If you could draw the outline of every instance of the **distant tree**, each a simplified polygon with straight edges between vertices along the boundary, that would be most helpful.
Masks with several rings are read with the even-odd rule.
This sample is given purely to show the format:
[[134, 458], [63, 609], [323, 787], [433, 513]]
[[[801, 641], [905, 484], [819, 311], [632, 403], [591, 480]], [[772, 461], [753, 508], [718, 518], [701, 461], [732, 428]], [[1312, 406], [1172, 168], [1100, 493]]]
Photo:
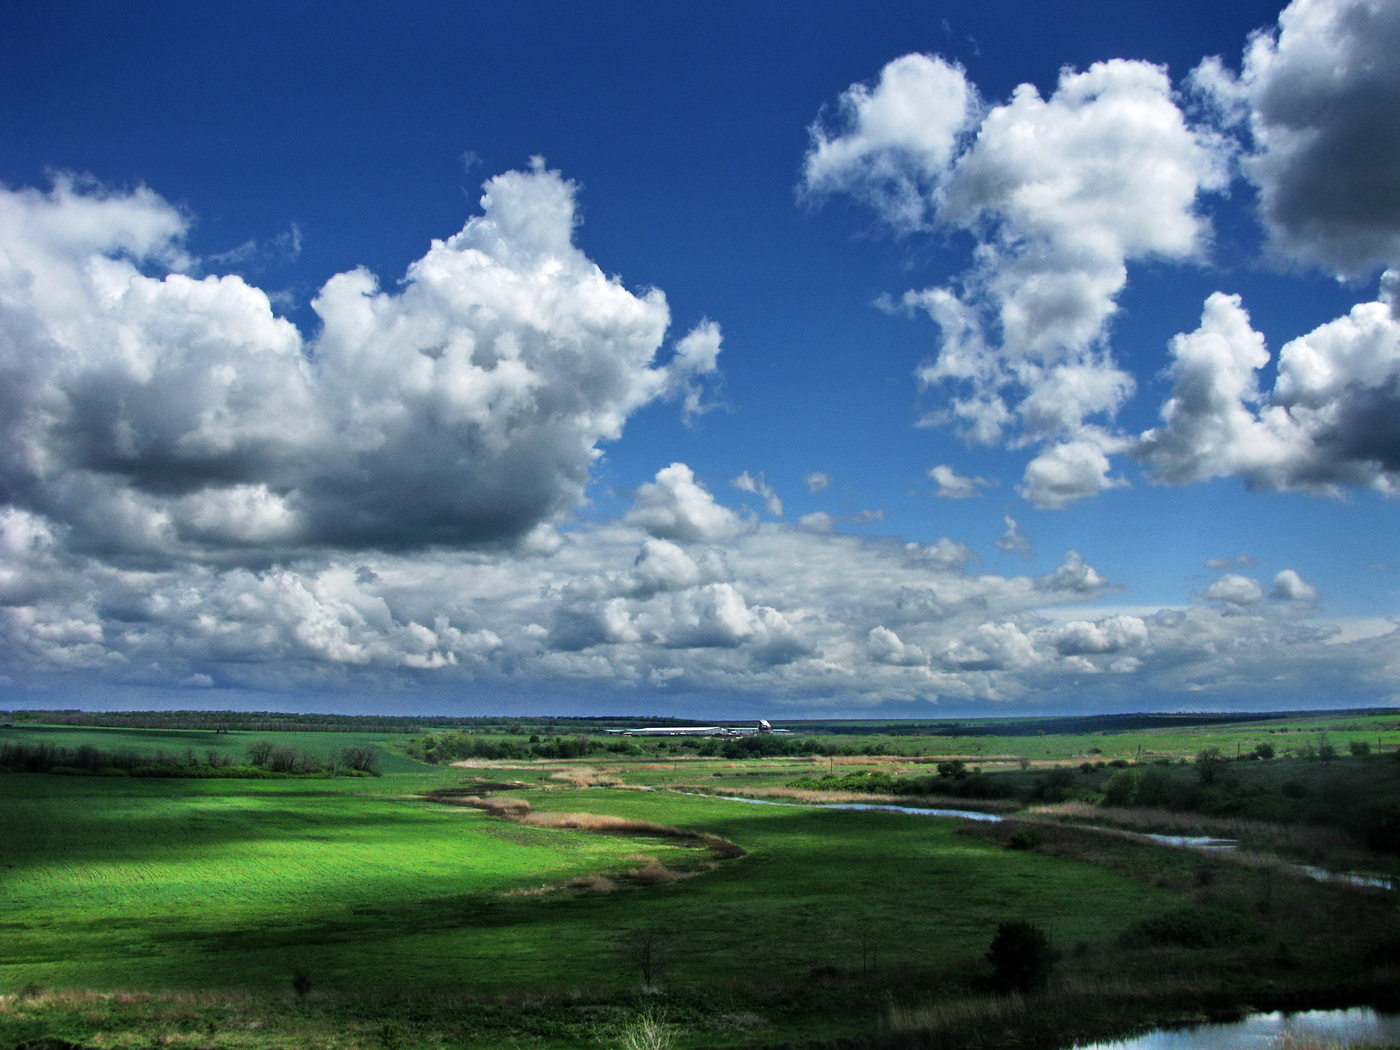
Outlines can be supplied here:
[[1356, 756], [1361, 756], [1368, 755], [1372, 749], [1368, 741], [1353, 740], [1348, 743], [1348, 748], [1351, 755]]
[[1273, 759], [1276, 753], [1274, 747], [1267, 742], [1258, 744], [1254, 749], [1254, 753], [1258, 758], [1266, 760]]
[[1103, 796], [1101, 804], [1105, 806], [1126, 806], [1131, 802], [1137, 785], [1137, 777], [1133, 772], [1126, 770], [1120, 770], [1112, 775], [1103, 785]]
[[640, 977], [643, 990], [650, 992], [658, 989], [660, 978], [669, 960], [669, 953], [666, 935], [661, 931], [651, 927], [633, 931], [622, 938], [620, 945], [620, 955], [625, 965]]
[[1337, 751], [1333, 744], [1324, 742], [1318, 746], [1317, 753], [1318, 757], [1323, 761], [1331, 761], [1337, 757]]
[[340, 764], [350, 769], [378, 775], [378, 753], [375, 748], [363, 745], [351, 745], [341, 750], [338, 756]]
[[1000, 923], [986, 956], [993, 969], [993, 980], [997, 987], [1009, 991], [1027, 991], [1042, 987], [1047, 983], [1058, 956], [1046, 931], [1033, 923], [1023, 920], [1011, 920]]
[[1196, 770], [1201, 784], [1207, 786], [1215, 784], [1223, 773], [1226, 760], [1219, 748], [1207, 748], [1198, 752], [1195, 759]]
[[250, 764], [257, 766], [266, 766], [273, 750], [275, 745], [271, 742], [266, 740], [260, 740], [252, 743], [247, 747]]

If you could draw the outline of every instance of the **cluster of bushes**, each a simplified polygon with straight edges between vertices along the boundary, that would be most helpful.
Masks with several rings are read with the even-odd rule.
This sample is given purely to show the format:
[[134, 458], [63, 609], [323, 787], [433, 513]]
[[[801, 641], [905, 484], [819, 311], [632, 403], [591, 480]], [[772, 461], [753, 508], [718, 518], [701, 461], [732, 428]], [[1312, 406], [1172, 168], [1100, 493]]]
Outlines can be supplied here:
[[1237, 758], [1227, 758], [1214, 748], [1200, 751], [1191, 767], [1160, 764], [1119, 769], [1100, 784], [1103, 806], [1150, 808], [1199, 813], [1209, 816], [1340, 827], [1370, 849], [1400, 854], [1400, 776], [1390, 762], [1370, 756], [1369, 746], [1363, 746], [1348, 749], [1358, 761], [1332, 764], [1323, 753], [1316, 756], [1324, 765], [1310, 766], [1299, 763], [1278, 767], [1272, 761], [1272, 748], [1267, 744]]
[[972, 799], [992, 799], [1013, 797], [1016, 788], [1005, 775], [992, 776], [976, 771], [968, 771], [961, 761], [940, 764], [938, 775], [895, 775], [882, 771], [857, 771], [840, 775], [829, 774], [818, 777], [803, 777], [789, 783], [791, 787], [830, 791], [848, 791], [895, 795], [938, 795]]
[[405, 750], [411, 756], [428, 763], [442, 763], [469, 759], [518, 760], [535, 758], [554, 759], [579, 759], [598, 753], [621, 754], [641, 754], [641, 750], [628, 740], [584, 735], [542, 738], [536, 734], [525, 740], [493, 737], [469, 733], [447, 732], [427, 735], [407, 743]]
[[200, 778], [267, 778], [288, 776], [379, 775], [377, 751], [365, 746], [344, 747], [324, 761], [300, 750], [263, 741], [250, 746], [248, 761], [239, 765], [231, 755], [210, 749], [200, 754], [190, 747], [177, 754], [168, 751], [140, 752], [129, 749], [102, 749], [92, 745], [68, 747], [44, 743], [6, 742], [0, 745], [0, 771], [65, 775]]
[[679, 751], [702, 757], [719, 757], [734, 760], [769, 757], [861, 755], [872, 756], [889, 754], [889, 746], [881, 741], [862, 744], [825, 742], [816, 738], [782, 734], [752, 734], [731, 738], [713, 737], [642, 738], [583, 734], [568, 736], [542, 737], [535, 733], [525, 739], [461, 732], [429, 733], [407, 744], [405, 750], [414, 757], [429, 764], [471, 759], [519, 760], [536, 758], [551, 759], [575, 759], [597, 754], [632, 755], [636, 756]]

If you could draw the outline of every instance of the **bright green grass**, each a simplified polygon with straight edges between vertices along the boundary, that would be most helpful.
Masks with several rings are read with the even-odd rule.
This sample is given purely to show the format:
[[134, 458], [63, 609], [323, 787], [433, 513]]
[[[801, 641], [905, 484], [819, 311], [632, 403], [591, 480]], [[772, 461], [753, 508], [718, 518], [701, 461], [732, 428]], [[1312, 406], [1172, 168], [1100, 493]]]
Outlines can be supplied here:
[[105, 750], [129, 750], [144, 754], [162, 751], [181, 757], [191, 750], [199, 762], [203, 762], [208, 751], [231, 755], [237, 764], [247, 761], [248, 746], [257, 741], [269, 741], [278, 746], [290, 746], [323, 760], [334, 752], [349, 746], [372, 746], [379, 752], [381, 771], [385, 773], [415, 772], [425, 769], [424, 764], [406, 756], [399, 750], [405, 738], [400, 734], [382, 733], [286, 732], [240, 732], [216, 733], [211, 730], [171, 730], [22, 725], [0, 729], [0, 742], [53, 745], [68, 748], [90, 745]]
[[618, 940], [635, 929], [661, 929], [673, 961], [667, 979], [708, 985], [800, 977], [820, 966], [859, 967], [863, 952], [878, 950], [881, 964], [942, 964], [981, 953], [998, 920], [1033, 917], [1065, 944], [1114, 936], [1132, 922], [1163, 910], [1179, 898], [1086, 864], [1004, 849], [953, 834], [955, 822], [907, 816], [757, 806], [651, 792], [597, 790], [528, 792], [536, 808], [605, 813], [713, 832], [742, 844], [751, 855], [673, 884], [612, 892], [511, 896], [507, 891], [628, 869], [638, 854], [678, 863], [698, 852], [673, 840], [538, 829], [389, 792], [422, 786], [416, 777], [371, 781], [175, 782], [13, 775], [0, 777], [7, 833], [0, 845], [0, 989], [35, 983], [58, 987], [133, 988], [284, 987], [292, 971], [305, 968], [319, 989], [457, 989], [482, 992], [628, 986], [636, 981], [616, 949]]
[[[12, 775], [0, 777], [7, 831], [0, 846], [0, 983], [11, 988], [31, 982], [102, 987], [206, 987], [283, 982], [294, 966], [339, 974], [341, 983], [401, 984], [430, 969], [463, 980], [462, 967], [433, 958], [450, 945], [419, 943], [461, 923], [462, 909], [489, 908], [501, 892], [629, 866], [622, 859], [638, 849], [624, 839], [507, 825], [476, 811], [381, 795], [353, 793], [334, 782], [170, 782]], [[682, 851], [676, 844], [653, 843], [646, 852], [663, 858]]]

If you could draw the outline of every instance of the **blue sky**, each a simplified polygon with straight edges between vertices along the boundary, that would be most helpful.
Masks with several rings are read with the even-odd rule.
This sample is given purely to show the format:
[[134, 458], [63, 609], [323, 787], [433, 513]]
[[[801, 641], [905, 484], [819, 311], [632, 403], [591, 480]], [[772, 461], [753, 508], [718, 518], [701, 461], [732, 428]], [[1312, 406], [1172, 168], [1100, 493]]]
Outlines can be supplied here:
[[5, 371], [0, 457], [0, 703], [23, 705], [207, 706], [770, 715], [1003, 713], [1388, 705], [1400, 694], [1400, 558], [1395, 531], [1400, 383], [1400, 9], [1382, 0], [1300, 0], [1280, 4], [517, 4], [4, 5], [0, 10], [0, 365]]

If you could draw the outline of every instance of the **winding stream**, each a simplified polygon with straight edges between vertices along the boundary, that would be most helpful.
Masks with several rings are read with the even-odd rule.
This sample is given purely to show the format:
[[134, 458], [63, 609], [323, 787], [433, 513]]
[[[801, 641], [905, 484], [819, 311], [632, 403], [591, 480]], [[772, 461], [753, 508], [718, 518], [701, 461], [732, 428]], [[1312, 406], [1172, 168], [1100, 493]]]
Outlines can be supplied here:
[[[690, 796], [725, 800], [760, 805], [847, 810], [893, 812], [987, 822], [1002, 822], [1003, 816], [977, 811], [956, 809], [907, 807], [889, 804], [823, 803], [778, 800], [726, 795], [713, 795], [682, 791]], [[1233, 851], [1237, 846], [1237, 841], [1206, 836], [1188, 836], [1133, 832], [1087, 824], [1068, 825], [1087, 830], [1112, 832], [1143, 838], [1169, 847], [1220, 851]], [[1319, 881], [1337, 881], [1357, 886], [1395, 891], [1400, 889], [1400, 880], [1378, 876], [1369, 876], [1338, 872], [1311, 865], [1296, 865], [1295, 869]]]

